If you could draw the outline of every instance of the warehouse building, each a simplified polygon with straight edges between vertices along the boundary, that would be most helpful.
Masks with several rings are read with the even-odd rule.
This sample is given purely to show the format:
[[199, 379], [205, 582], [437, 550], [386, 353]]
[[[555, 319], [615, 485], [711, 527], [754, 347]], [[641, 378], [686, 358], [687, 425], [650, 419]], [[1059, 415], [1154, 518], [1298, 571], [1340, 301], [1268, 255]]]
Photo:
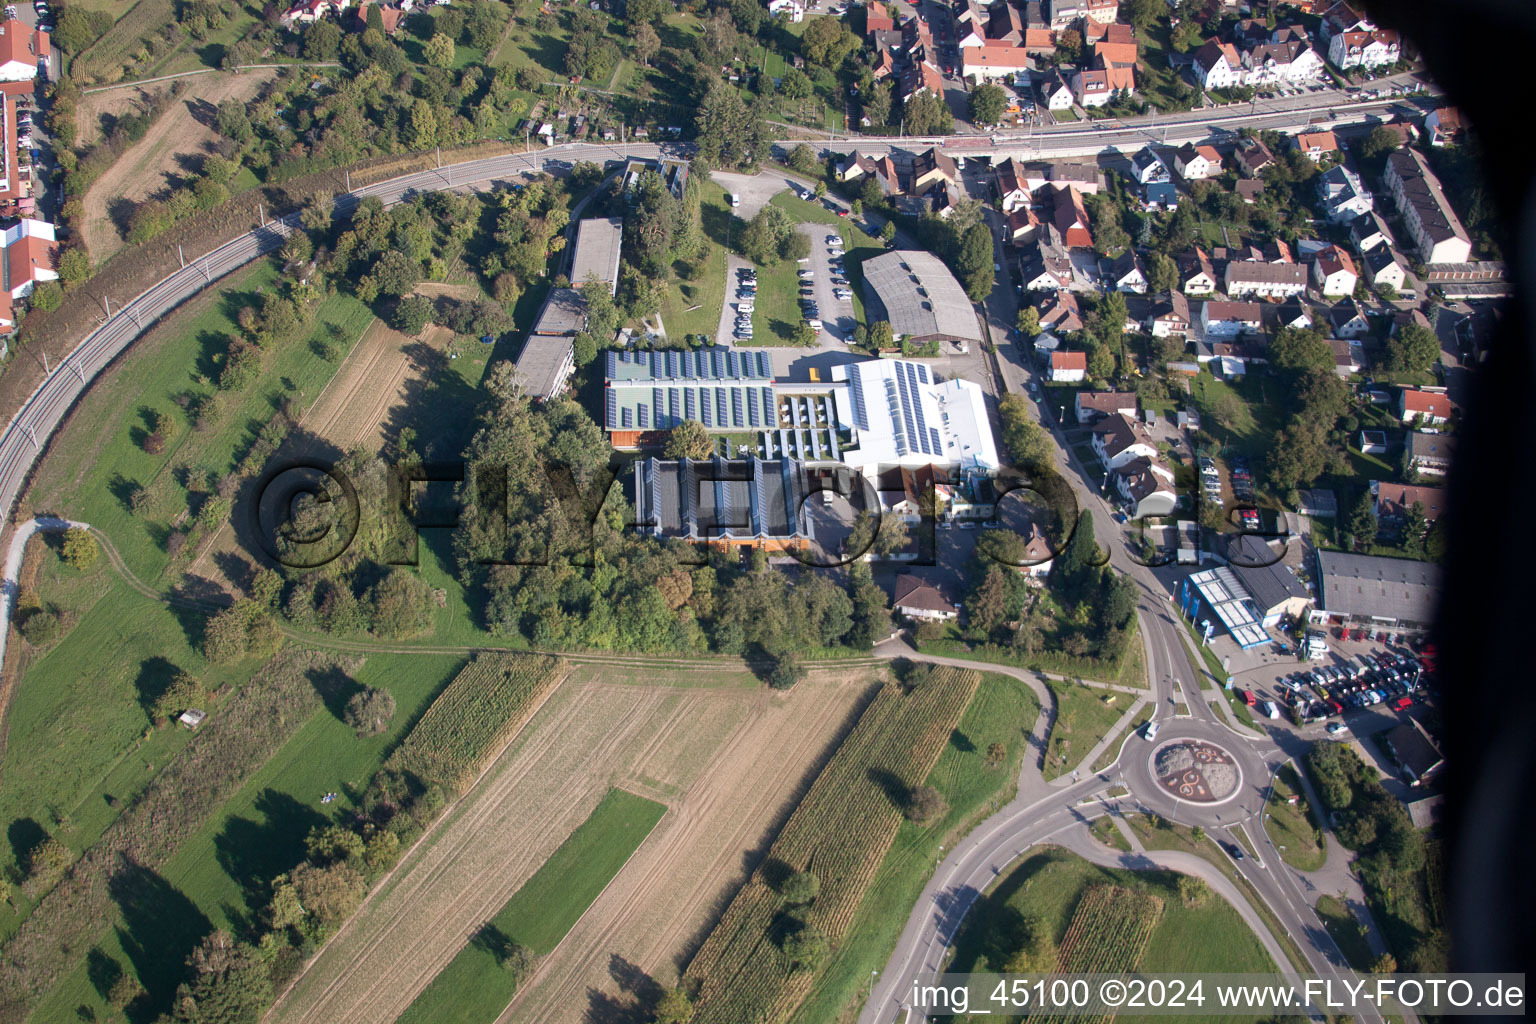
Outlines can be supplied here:
[[1180, 583], [1179, 602], [1181, 610], [1188, 616], [1198, 632], [1207, 637], [1214, 633], [1217, 623], [1223, 626], [1241, 648], [1250, 649], [1270, 643], [1270, 637], [1263, 624], [1263, 614], [1231, 569], [1227, 567], [1219, 567], [1193, 573]]
[[939, 258], [930, 253], [912, 250], [896, 250], [866, 261], [862, 268], [867, 301], [872, 308], [867, 311], [868, 321], [888, 320], [896, 337], [919, 345], [932, 341], [948, 342], [963, 351], [982, 340], [982, 333], [972, 304], [957, 280]]
[[1226, 553], [1231, 571], [1260, 612], [1261, 624], [1267, 628], [1275, 626], [1287, 617], [1297, 622], [1305, 618], [1311, 599], [1307, 589], [1273, 549], [1260, 537], [1249, 534], [1238, 534], [1229, 545]]
[[850, 441], [840, 455], [846, 464], [869, 474], [888, 466], [934, 466], [946, 469], [995, 470], [1000, 464], [980, 385], [965, 380], [938, 381], [926, 364], [905, 360], [876, 360], [836, 366], [832, 369], [834, 380], [845, 385], [834, 392], [838, 422], [851, 430]]
[[694, 351], [612, 351], [606, 352], [605, 427], [615, 448], [626, 449], [661, 443], [666, 432], [686, 420], [695, 420], [712, 432], [751, 431], [778, 426], [771, 359], [766, 351], [739, 352], [723, 347]]
[[595, 280], [607, 285], [611, 295], [616, 295], [622, 241], [623, 219], [616, 218], [588, 218], [579, 220], [569, 280], [573, 288], [579, 288], [589, 280]]
[[674, 538], [735, 548], [782, 550], [807, 547], [814, 538], [814, 528], [803, 510], [807, 489], [805, 470], [796, 460], [724, 459], [718, 456], [708, 460], [664, 460], [653, 458], [637, 460], [634, 470], [636, 525], [639, 532], [660, 538]]
[[1319, 606], [1310, 614], [1313, 622], [1340, 624], [1348, 622], [1399, 627], [1425, 627], [1432, 621], [1440, 582], [1440, 567], [1429, 562], [1319, 550], [1317, 554], [1319, 590]]

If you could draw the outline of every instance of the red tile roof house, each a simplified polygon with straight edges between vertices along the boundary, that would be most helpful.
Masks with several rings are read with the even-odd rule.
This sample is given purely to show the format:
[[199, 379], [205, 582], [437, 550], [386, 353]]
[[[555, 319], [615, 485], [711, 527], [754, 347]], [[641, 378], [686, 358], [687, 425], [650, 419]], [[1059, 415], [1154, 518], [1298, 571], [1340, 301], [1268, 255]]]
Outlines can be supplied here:
[[1404, 388], [1399, 396], [1397, 410], [1401, 421], [1405, 423], [1419, 422], [1425, 424], [1438, 424], [1448, 422], [1451, 416], [1453, 405], [1447, 394], [1416, 389]]
[[1054, 225], [1062, 237], [1063, 244], [1067, 247], [1092, 247], [1093, 241], [1089, 227], [1089, 220], [1081, 193], [1073, 186], [1055, 189], [1053, 219]]
[[952, 620], [958, 618], [958, 611], [935, 586], [917, 577], [910, 575], [900, 575], [895, 580], [893, 605], [896, 611], [910, 618], [937, 621]]
[[0, 23], [0, 82], [30, 81], [37, 78], [39, 65], [47, 61], [50, 55], [50, 35], [38, 29], [30, 28], [23, 22], [14, 18]]
[[59, 248], [55, 239], [54, 226], [46, 221], [23, 219], [0, 235], [3, 252], [0, 268], [3, 272], [4, 288], [0, 290], [0, 334], [7, 334], [14, 329], [13, 303], [31, 294], [37, 283], [59, 279], [56, 267]]
[[1137, 406], [1137, 395], [1133, 392], [1106, 391], [1108, 392], [1080, 392], [1076, 395], [1075, 404], [1076, 417], [1079, 423], [1086, 423], [1098, 420], [1103, 417], [1121, 414], [1132, 417], [1136, 416]]
[[1412, 507], [1418, 503], [1422, 508], [1427, 524], [1433, 524], [1447, 509], [1448, 492], [1444, 488], [1432, 486], [1420, 486], [1372, 481], [1370, 485], [1373, 501], [1373, 510], [1379, 522], [1384, 524], [1403, 525]]
[[1082, 382], [1086, 376], [1086, 352], [1052, 352], [1050, 359], [1050, 381], [1055, 382]]

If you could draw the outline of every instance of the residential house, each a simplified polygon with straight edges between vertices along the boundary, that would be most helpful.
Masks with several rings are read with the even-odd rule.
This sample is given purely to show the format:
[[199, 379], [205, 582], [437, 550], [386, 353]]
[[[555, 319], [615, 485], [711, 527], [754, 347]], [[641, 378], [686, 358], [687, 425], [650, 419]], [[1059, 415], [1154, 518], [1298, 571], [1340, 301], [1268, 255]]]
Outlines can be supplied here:
[[1335, 4], [1322, 15], [1319, 27], [1320, 38], [1326, 43], [1328, 61], [1338, 68], [1364, 67], [1369, 68], [1395, 63], [1401, 56], [1400, 40], [1396, 32], [1379, 29], [1375, 23], [1362, 16], [1346, 0]]
[[1360, 341], [1353, 339], [1330, 339], [1329, 344], [1333, 354], [1335, 373], [1342, 378], [1347, 378], [1360, 372], [1366, 364], [1363, 346]]
[[1042, 329], [1049, 330], [1059, 334], [1084, 330], [1084, 323], [1081, 318], [1081, 309], [1076, 295], [1069, 291], [1058, 290], [1047, 298], [1038, 308], [1039, 319]]
[[1170, 170], [1151, 144], [1146, 144], [1131, 157], [1131, 174], [1135, 181], [1143, 185], [1155, 182], [1166, 182], [1171, 180]]
[[1057, 161], [1046, 165], [1044, 181], [1052, 183], [1059, 188], [1070, 185], [1083, 195], [1096, 193], [1100, 188], [1098, 165], [1091, 161]]
[[[1091, 61], [1099, 67], [1133, 67], [1137, 62], [1139, 55], [1139, 47], [1133, 38], [1122, 42], [1111, 41], [1106, 38], [1093, 43]], [[1108, 26], [1112, 28], [1129, 28], [1129, 26]]]
[[846, 182], [855, 181], [867, 175], [873, 177], [879, 184], [884, 195], [898, 195], [902, 190], [897, 168], [889, 153], [878, 156], [863, 156], [856, 151], [837, 166], [836, 171], [839, 180]]
[[1274, 161], [1274, 156], [1265, 143], [1256, 137], [1240, 137], [1234, 151], [1234, 159], [1240, 172], [1248, 178], [1257, 178], [1261, 170]]
[[1231, 298], [1248, 297], [1271, 298], [1288, 297], [1301, 294], [1306, 290], [1307, 274], [1306, 267], [1293, 263], [1281, 263], [1253, 262], [1233, 260], [1227, 264], [1224, 281], [1226, 294]]
[[311, 24], [328, 15], [338, 16], [350, 7], [350, 0], [304, 0], [280, 15], [279, 23], [285, 27], [292, 29], [299, 26]]
[[1078, 0], [1082, 8], [1085, 21], [1107, 25], [1115, 22], [1118, 17], [1119, 0]]
[[1102, 106], [1114, 99], [1134, 94], [1135, 88], [1134, 67], [1113, 66], [1108, 68], [1079, 70], [1071, 75], [1071, 84], [1073, 95], [1077, 102], [1085, 108]]
[[1289, 244], [1280, 238], [1273, 238], [1261, 244], [1259, 248], [1260, 257], [1263, 262], [1274, 264], [1290, 264], [1296, 262]]
[[1102, 465], [1107, 469], [1114, 469], [1138, 457], [1158, 458], [1158, 451], [1155, 440], [1142, 424], [1134, 418], [1134, 409], [1131, 415], [1118, 412], [1107, 416], [1093, 427], [1091, 444]]
[[872, 36], [876, 33], [884, 31], [892, 31], [896, 29], [896, 24], [885, 5], [877, 4], [872, 4], [865, 7], [866, 25], [866, 32]]
[[995, 165], [996, 184], [999, 196], [1000, 208], [1004, 214], [1011, 214], [1020, 209], [1029, 207], [1033, 202], [1033, 195], [1023, 166], [1017, 159], [1009, 157]]
[[1030, 522], [1020, 535], [1025, 541], [1023, 564], [1015, 567], [1019, 573], [1032, 578], [1043, 578], [1048, 576], [1056, 552], [1037, 523]]
[[806, 9], [803, 0], [769, 0], [768, 9], [771, 16], [776, 17], [782, 16], [790, 23], [798, 23], [804, 20]]
[[937, 184], [953, 186], [959, 182], [959, 172], [954, 159], [941, 151], [935, 146], [914, 156], [912, 160], [912, 171], [909, 191], [915, 194], [921, 194]]
[[1278, 83], [1295, 84], [1315, 80], [1324, 73], [1324, 62], [1321, 56], [1303, 41], [1293, 39], [1282, 42], [1269, 42], [1254, 46], [1242, 54], [1243, 76], [1245, 84], [1252, 86]]
[[1149, 285], [1140, 260], [1132, 249], [1128, 248], [1115, 258], [1105, 261], [1108, 269], [1104, 274], [1105, 286], [1117, 291], [1144, 295]]
[[1437, 146], [1452, 145], [1460, 139], [1464, 132], [1466, 122], [1459, 109], [1451, 106], [1440, 106], [1426, 115], [1423, 121], [1426, 135], [1431, 144]]
[[46, 67], [50, 54], [50, 33], [28, 25], [13, 15], [4, 21], [0, 21], [0, 81], [9, 82], [31, 81], [38, 78], [41, 67], [46, 76]]
[[1203, 332], [1208, 337], [1230, 337], [1249, 332], [1256, 333], [1260, 330], [1262, 315], [1260, 304], [1252, 302], [1224, 301], [1211, 300], [1204, 303], [1201, 310], [1200, 321]]
[[1020, 271], [1023, 288], [1027, 292], [1047, 292], [1070, 289], [1075, 281], [1070, 259], [1055, 249], [1037, 242], [1030, 251], [1020, 256]]
[[1208, 90], [1226, 89], [1243, 84], [1243, 62], [1235, 47], [1211, 38], [1194, 54], [1193, 71], [1202, 87]]
[[1454, 448], [1454, 438], [1450, 435], [1411, 430], [1407, 435], [1407, 461], [1410, 468], [1421, 475], [1442, 476], [1448, 472]]
[[1154, 337], [1182, 336], [1188, 333], [1191, 325], [1189, 302], [1182, 292], [1173, 291], [1153, 306], [1151, 317], [1147, 328]]
[[1448, 506], [1448, 493], [1443, 487], [1400, 484], [1371, 480], [1370, 487], [1375, 515], [1380, 523], [1401, 526], [1406, 520], [1410, 509], [1416, 504], [1421, 506], [1427, 523], [1431, 524], [1440, 517]]
[[1331, 245], [1316, 254], [1312, 267], [1312, 278], [1324, 297], [1338, 298], [1352, 295], [1359, 278], [1353, 260], [1345, 250], [1336, 245]]
[[1180, 255], [1177, 260], [1181, 291], [1186, 295], [1209, 295], [1215, 293], [1218, 281], [1212, 262], [1203, 250], [1197, 247], [1191, 251]]
[[1369, 214], [1373, 211], [1372, 196], [1364, 187], [1358, 175], [1340, 163], [1318, 175], [1316, 188], [1319, 198], [1323, 204], [1327, 220], [1331, 223], [1344, 223]]
[[31, 218], [23, 218], [0, 233], [0, 245], [3, 249], [3, 258], [0, 262], [0, 267], [4, 272], [4, 288], [0, 292], [0, 297], [10, 300], [21, 299], [31, 294], [38, 283], [59, 279], [56, 267], [60, 251], [53, 223]]
[[1358, 445], [1362, 454], [1384, 454], [1388, 449], [1388, 443], [1387, 432], [1380, 430], [1371, 430], [1363, 429], [1359, 432]]
[[1246, 178], [1241, 178], [1235, 184], [1235, 192], [1247, 205], [1254, 205], [1265, 190], [1265, 184], [1262, 180]]
[[1453, 407], [1449, 396], [1443, 392], [1409, 388], [1403, 388], [1399, 395], [1397, 406], [1397, 412], [1400, 420], [1406, 424], [1418, 423], [1432, 426], [1449, 422]]
[[1199, 180], [1221, 174], [1222, 161], [1219, 153], [1213, 146], [1188, 143], [1181, 147], [1174, 155], [1174, 166], [1178, 173], [1187, 180]]
[[1274, 311], [1274, 321], [1277, 327], [1287, 327], [1302, 329], [1311, 326], [1313, 320], [1308, 306], [1298, 296], [1287, 301]]
[[1110, 391], [1100, 392], [1077, 392], [1074, 404], [1074, 409], [1077, 422], [1083, 424], [1093, 422], [1108, 416], [1124, 416], [1134, 420], [1137, 410], [1137, 395], [1133, 392]]
[[1401, 262], [1388, 246], [1381, 245], [1365, 253], [1361, 261], [1367, 285], [1374, 290], [1387, 287], [1400, 292], [1405, 286], [1407, 278], [1405, 270]]
[[1087, 0], [1046, 0], [1044, 15], [1051, 30], [1058, 33], [1071, 27], [1086, 16]]
[[1426, 264], [1467, 262], [1472, 254], [1470, 240], [1459, 219], [1446, 199], [1441, 184], [1417, 150], [1397, 150], [1389, 155], [1383, 177], [1403, 218], [1404, 224], [1417, 249], [1420, 260]]
[[1072, 90], [1059, 69], [1051, 68], [1039, 79], [1038, 88], [1041, 104], [1047, 109], [1053, 111], [1069, 109], [1073, 106], [1074, 100]]
[[926, 621], [950, 621], [958, 618], [958, 611], [953, 603], [946, 599], [937, 587], [918, 577], [908, 574], [898, 575], [894, 584], [893, 606], [896, 611], [910, 619]]
[[905, 101], [925, 93], [940, 97], [943, 97], [943, 77], [939, 68], [927, 60], [914, 59], [908, 63], [898, 82], [901, 98]]
[[1081, 194], [1074, 185], [1054, 188], [1052, 223], [1061, 237], [1062, 244], [1066, 247], [1092, 247], [1093, 241], [1089, 225], [1089, 219]]
[[1363, 254], [1379, 246], [1388, 244], [1391, 240], [1380, 214], [1373, 209], [1369, 214], [1355, 218], [1350, 225], [1350, 240], [1357, 253]]
[[1330, 332], [1334, 337], [1345, 338], [1358, 338], [1370, 333], [1370, 325], [1361, 306], [1352, 298], [1348, 298], [1329, 309], [1327, 320]]
[[1142, 456], [1131, 460], [1109, 472], [1108, 481], [1120, 498], [1128, 516], [1136, 519], [1171, 516], [1177, 506], [1178, 498], [1174, 490], [1174, 473], [1160, 458]]
[[1319, 162], [1324, 155], [1335, 154], [1340, 150], [1336, 135], [1330, 131], [1322, 132], [1301, 132], [1291, 138], [1292, 147], [1305, 154], [1314, 162]]
[[1082, 352], [1067, 352], [1057, 351], [1051, 353], [1049, 364], [1049, 377], [1052, 382], [1082, 382], [1086, 377], [1086, 354]]
[[1027, 205], [1016, 208], [1005, 217], [1005, 230], [1008, 240], [1016, 246], [1033, 241], [1036, 237], [1040, 223], [1039, 219], [1031, 207]]
[[[976, 85], [998, 79], [1012, 79], [1020, 74], [1029, 72], [1033, 65], [1030, 52], [1025, 46], [997, 43], [983, 45], [963, 46], [960, 51], [961, 75]], [[998, 0], [998, 6], [1008, 7], [1006, 0]]]

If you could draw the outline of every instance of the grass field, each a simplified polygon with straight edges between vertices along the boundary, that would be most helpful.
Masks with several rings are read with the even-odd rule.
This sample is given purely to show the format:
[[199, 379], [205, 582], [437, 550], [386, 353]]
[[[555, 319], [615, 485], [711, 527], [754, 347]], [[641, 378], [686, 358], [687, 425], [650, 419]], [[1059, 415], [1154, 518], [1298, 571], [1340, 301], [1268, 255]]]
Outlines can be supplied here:
[[701, 216], [704, 236], [709, 239], [709, 251], [694, 277], [676, 282], [666, 291], [661, 310], [661, 317], [669, 336], [675, 338], [688, 334], [707, 334], [713, 343], [719, 325], [720, 313], [727, 294], [726, 265], [726, 227], [732, 214], [723, 187], [705, 179], [701, 184]]
[[[1290, 765], [1284, 765], [1276, 775], [1272, 795], [1266, 806], [1265, 827], [1271, 839], [1279, 849], [1283, 860], [1292, 867], [1305, 871], [1315, 871], [1322, 867], [1326, 858], [1326, 850], [1319, 842], [1320, 833], [1313, 822], [1310, 808], [1295, 771]], [[1287, 802], [1292, 795], [1297, 800], [1294, 804]]]
[[[926, 829], [905, 821], [865, 895], [846, 937], [831, 956], [792, 1021], [803, 1024], [837, 1020], [865, 994], [871, 970], [882, 968], [933, 869], [940, 845], [949, 846], [982, 818], [1013, 797], [1022, 759], [1033, 754], [1027, 740], [1039, 712], [1039, 701], [1027, 684], [1010, 676], [987, 673], [925, 784], [942, 792], [951, 810], [942, 821]], [[986, 753], [993, 742], [1004, 743], [1008, 754], [999, 767], [988, 767]]]
[[1352, 968], [1362, 972], [1370, 970], [1375, 960], [1358, 920], [1345, 903], [1337, 897], [1323, 894], [1317, 901], [1315, 909], [1325, 928], [1343, 953]]
[[1095, 745], [1109, 732], [1135, 699], [1132, 695], [1078, 684], [1066, 680], [1047, 679], [1046, 683], [1056, 698], [1058, 706], [1057, 717], [1051, 729], [1043, 773], [1045, 779], [1050, 780], [1072, 771]]
[[[130, 568], [144, 580], [153, 581], [169, 561], [164, 545], [172, 524], [187, 514], [190, 495], [186, 480], [209, 473], [220, 479], [233, 469], [285, 399], [293, 398], [301, 408], [312, 402], [337, 369], [322, 359], [312, 345], [334, 328], [349, 346], [362, 334], [372, 316], [366, 305], [340, 292], [321, 301], [310, 329], [266, 354], [260, 376], [238, 395], [225, 395], [222, 415], [210, 429], [194, 432], [176, 397], [210, 393], [227, 336], [238, 332], [236, 319], [242, 307], [259, 304], [261, 293], [276, 288], [279, 274], [273, 260], [262, 260], [231, 277], [224, 287], [195, 299], [133, 348], [119, 371], [100, 380], [58, 439], [40, 474], [34, 502], [87, 521], [108, 535]], [[167, 413], [175, 425], [162, 454], [152, 455], [142, 449], [149, 412]], [[151, 497], [143, 512], [131, 513], [126, 499], [133, 484], [143, 485]]]
[[501, 942], [518, 942], [540, 955], [550, 953], [644, 840], [665, 812], [666, 806], [616, 788], [611, 790], [590, 816], [518, 890], [486, 925], [486, 932], [471, 940], [417, 997], [399, 1020], [400, 1024], [487, 1024], [497, 1018], [516, 990], [516, 978], [500, 966], [495, 952]]
[[[1138, 968], [1144, 972], [1214, 971], [1259, 973], [1274, 969], [1258, 940], [1231, 906], [1215, 896], [1196, 908], [1186, 905], [1177, 893], [1177, 873], [1161, 871], [1139, 872], [1098, 867], [1062, 849], [1045, 848], [1022, 859], [972, 908], [956, 941], [955, 954], [947, 970], [954, 972], [997, 970], [1016, 947], [1024, 921], [1034, 920], [1059, 943], [1065, 934], [1083, 891], [1096, 884], [1111, 884], [1142, 890], [1163, 900], [1164, 911], [1151, 933]], [[1193, 1017], [1200, 1020], [1252, 1021], [1252, 1017]], [[1123, 1014], [1118, 1021], [1137, 1020]], [[1008, 1018], [977, 1017], [981, 1020], [1000, 1020]], [[1161, 1022], [1183, 1018], [1160, 1017]]]
[[1106, 814], [1094, 820], [1089, 830], [1098, 840], [1114, 849], [1124, 852], [1130, 852], [1131, 848], [1129, 841], [1116, 825], [1112, 815]]
[[1141, 728], [1146, 722], [1150, 721], [1156, 709], [1154, 704], [1148, 703], [1125, 728], [1119, 731], [1092, 765], [1091, 770], [1096, 773], [1108, 767], [1116, 761], [1127, 738]]
[[[384, 758], [463, 663], [458, 655], [378, 655], [370, 656], [354, 676], [357, 685], [386, 687], [396, 699], [396, 712], [387, 731], [361, 740], [337, 717], [341, 704], [316, 714], [187, 842], [157, 875], [164, 892], [162, 911], [124, 915], [106, 929], [94, 950], [155, 979], [180, 978], [180, 959], [168, 964], [157, 955], [161, 950], [186, 948], [180, 940], [187, 931], [224, 927], [243, 933], [266, 902], [269, 879], [303, 860], [303, 838], [313, 826], [330, 822], [350, 811]], [[75, 1006], [91, 1007], [103, 1021], [112, 1014], [82, 964], [58, 983], [37, 1009], [34, 1020], [73, 1018]], [[321, 806], [319, 798], [332, 791], [340, 798]]]

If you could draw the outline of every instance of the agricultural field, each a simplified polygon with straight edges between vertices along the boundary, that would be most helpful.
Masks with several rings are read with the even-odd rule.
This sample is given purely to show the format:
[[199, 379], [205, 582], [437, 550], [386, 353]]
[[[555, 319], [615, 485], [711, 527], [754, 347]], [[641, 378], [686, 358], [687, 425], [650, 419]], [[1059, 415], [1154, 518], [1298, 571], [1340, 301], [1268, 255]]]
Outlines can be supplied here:
[[387, 765], [454, 792], [463, 792], [536, 711], [550, 690], [563, 678], [564, 664], [554, 657], [481, 651], [432, 705], [391, 757]]
[[[285, 399], [292, 399], [302, 407], [320, 393], [337, 369], [317, 352], [322, 340], [334, 335], [349, 344], [361, 335], [373, 316], [366, 305], [341, 292], [321, 300], [308, 331], [268, 352], [259, 375], [244, 391], [221, 393], [222, 415], [203, 431], [193, 430], [192, 417], [178, 400], [211, 394], [226, 336], [237, 332], [239, 311], [279, 285], [279, 271], [273, 260], [263, 259], [231, 276], [223, 286], [198, 296], [137, 342], [112, 374], [102, 375], [55, 438], [49, 456], [39, 468], [32, 498], [34, 507], [51, 508], [103, 531], [137, 577], [153, 584], [171, 559], [165, 547], [172, 525], [186, 523], [194, 493], [187, 484], [211, 473], [220, 478], [232, 471]], [[148, 417], [155, 413], [167, 415], [174, 427], [161, 454], [144, 451]], [[129, 508], [128, 497], [135, 483], [146, 490], [149, 500], [138, 513]]]
[[664, 985], [675, 983], [679, 962], [762, 856], [766, 837], [784, 819], [867, 698], [876, 676], [872, 667], [813, 672], [788, 694], [766, 690], [738, 666], [628, 664], [619, 660], [576, 667], [491, 768], [407, 856], [281, 998], [270, 1021], [391, 1023], [460, 951], [469, 935], [504, 905], [616, 787], [667, 805], [670, 811], [515, 998], [520, 1019], [583, 1022], [590, 1005], [627, 1004], [635, 998], [608, 973], [615, 956]]
[[[1178, 873], [1163, 871], [1140, 872], [1096, 866], [1066, 850], [1047, 846], [1028, 854], [1007, 871], [970, 911], [957, 939], [949, 971], [998, 971], [1035, 928], [1062, 952], [1083, 896], [1094, 887], [1115, 887], [1132, 890], [1162, 902], [1162, 911], [1144, 941], [1138, 969], [1145, 972], [1215, 971], [1257, 974], [1275, 969], [1258, 940], [1233, 907], [1214, 895], [1193, 906], [1178, 894]], [[1120, 1015], [1117, 1022], [1169, 1021], [1177, 1018], [1136, 1018]], [[1233, 1024], [1253, 1018], [1200, 1018], [1188, 1020], [1220, 1020]], [[1018, 1019], [988, 1016], [984, 1020]]]
[[[1056, 971], [1060, 973], [1119, 973], [1137, 970], [1164, 908], [1163, 899], [1145, 892], [1112, 884], [1096, 884], [1088, 887], [1081, 896], [1065, 935], [1058, 944]], [[1067, 1016], [1047, 1014], [1029, 1017], [1031, 1021], [1066, 1020]], [[1116, 1015], [1107, 1014], [1097, 1018], [1097, 1024], [1108, 1024]]]
[[498, 960], [498, 951], [515, 942], [540, 957], [550, 953], [645, 840], [666, 811], [666, 805], [617, 789], [612, 789], [592, 813], [429, 984], [399, 1018], [400, 1024], [491, 1024], [501, 1013], [516, 991], [518, 981]]
[[[1028, 741], [1040, 711], [1040, 702], [1029, 685], [1011, 676], [987, 673], [925, 783], [939, 791], [949, 806], [949, 813], [928, 828], [904, 820], [844, 938], [833, 951], [792, 1020], [796, 1024], [812, 1024], [841, 1019], [861, 1008], [871, 970], [882, 969], [931, 874], [941, 846], [949, 847], [979, 821], [1014, 796], [1023, 760], [1038, 756]], [[988, 758], [994, 743], [1003, 745], [1005, 753], [1000, 763]]]
[[[910, 691], [897, 681], [886, 683], [774, 840], [765, 863], [737, 894], [688, 967], [687, 977], [698, 986], [694, 1021], [703, 1024], [788, 1015], [804, 1000], [819, 967], [821, 956], [796, 952], [798, 935], [814, 946], [818, 932], [826, 946], [835, 946], [846, 933], [869, 886], [900, 829], [910, 792], [921, 786], [942, 753], [982, 677], [972, 670], [945, 669], [913, 672]], [[805, 910], [800, 927], [780, 940], [774, 934], [784, 901], [776, 888], [788, 873], [810, 869], [820, 882], [819, 892]]]

